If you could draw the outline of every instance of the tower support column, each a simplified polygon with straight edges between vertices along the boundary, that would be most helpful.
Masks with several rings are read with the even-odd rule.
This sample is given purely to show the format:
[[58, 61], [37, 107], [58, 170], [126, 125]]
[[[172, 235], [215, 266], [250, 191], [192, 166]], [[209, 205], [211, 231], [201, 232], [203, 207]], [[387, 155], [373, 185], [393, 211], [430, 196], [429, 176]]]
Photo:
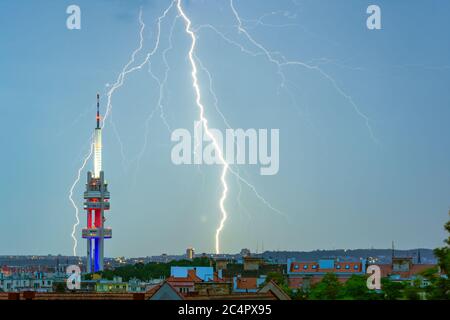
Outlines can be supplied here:
[[87, 240], [87, 272], [90, 273], [92, 272], [92, 247], [91, 240], [89, 237]]

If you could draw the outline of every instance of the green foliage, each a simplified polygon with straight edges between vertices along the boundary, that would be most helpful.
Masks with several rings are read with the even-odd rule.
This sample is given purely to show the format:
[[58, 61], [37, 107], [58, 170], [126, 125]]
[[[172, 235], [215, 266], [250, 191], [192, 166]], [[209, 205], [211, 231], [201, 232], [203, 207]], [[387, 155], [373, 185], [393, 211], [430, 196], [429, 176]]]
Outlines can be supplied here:
[[339, 281], [336, 275], [332, 273], [327, 273], [322, 279], [321, 281], [312, 287], [309, 295], [310, 299], [317, 300], [336, 300], [342, 296], [343, 292], [343, 286]]
[[291, 290], [289, 295], [292, 300], [307, 300], [311, 297], [309, 297], [309, 292], [300, 289], [298, 290]]
[[430, 282], [430, 285], [425, 288], [425, 291], [427, 299], [436, 300], [450, 300], [450, 280], [446, 278], [440, 276], [438, 268], [429, 268], [421, 273], [422, 277]]
[[54, 284], [55, 292], [60, 293], [64, 293], [66, 290], [66, 283], [64, 282], [57, 282]]
[[306, 299], [307, 295], [302, 291], [295, 291], [290, 288], [289, 287], [286, 276], [280, 273], [274, 272], [269, 272], [266, 277], [266, 279], [263, 285], [262, 286], [266, 284], [271, 281], [275, 282], [283, 291], [291, 297], [291, 299], [298, 300], [302, 300]]
[[344, 283], [342, 290], [342, 298], [348, 300], [376, 300], [381, 299], [381, 295], [375, 291], [367, 289], [367, 276], [363, 275], [353, 275]]
[[382, 290], [384, 294], [384, 298], [387, 300], [396, 300], [402, 298], [403, 294], [403, 291], [406, 285], [402, 282], [393, 281], [388, 278], [382, 278], [381, 280]]
[[[119, 267], [113, 270], [104, 270], [101, 274], [102, 278], [112, 280], [116, 276], [122, 277], [123, 281], [128, 281], [133, 278], [136, 278], [143, 281], [147, 281], [147, 280], [170, 276], [170, 268], [173, 266], [210, 266], [210, 260], [207, 258], [195, 258], [191, 261], [187, 260], [172, 261], [168, 263], [163, 263], [151, 262], [146, 264], [140, 263], [132, 265], [127, 265]], [[88, 277], [92, 278], [92, 275], [87, 275], [86, 280]]]
[[409, 285], [405, 287], [403, 294], [404, 294], [404, 298], [408, 300], [420, 300], [420, 296], [419, 293], [421, 290], [417, 286], [411, 285]]
[[444, 241], [446, 246], [434, 249], [434, 253], [438, 260], [438, 265], [440, 268], [441, 272], [444, 276], [439, 275], [437, 268], [432, 268], [424, 271], [421, 275], [426, 279], [430, 281], [430, 284], [425, 290], [428, 299], [439, 300], [450, 300], [450, 281], [449, 277], [450, 273], [450, 247], [449, 249], [450, 241], [450, 220], [444, 225], [445, 231], [446, 229], [449, 235]]
[[431, 281], [432, 284], [428, 287], [426, 288], [427, 298], [427, 299], [436, 300], [450, 300], [450, 279], [445, 278], [441, 277], [438, 277]]
[[444, 226], [445, 230], [449, 233], [449, 236], [443, 241], [447, 245], [441, 248], [436, 248], [434, 251], [435, 256], [438, 258], [438, 264], [441, 269], [442, 273], [447, 274], [445, 275], [449, 276], [450, 270], [450, 219]]
[[269, 272], [267, 275], [265, 282], [265, 284], [271, 281], [275, 282], [275, 283], [281, 287], [287, 286], [287, 282], [286, 278], [283, 274], [275, 272]]

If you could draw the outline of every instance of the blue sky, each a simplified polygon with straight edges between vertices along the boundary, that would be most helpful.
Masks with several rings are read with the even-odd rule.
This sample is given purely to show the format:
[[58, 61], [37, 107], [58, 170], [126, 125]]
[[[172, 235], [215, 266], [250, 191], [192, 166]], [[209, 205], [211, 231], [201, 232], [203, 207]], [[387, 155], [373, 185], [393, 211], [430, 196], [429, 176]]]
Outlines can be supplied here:
[[[450, 89], [449, 4], [442, 1], [324, 1], [256, 1], [234, 0], [235, 5], [249, 33], [269, 51], [280, 52], [286, 59], [305, 62], [320, 67], [369, 119], [377, 143], [372, 138], [364, 120], [329, 78], [317, 71], [297, 66], [285, 67], [286, 87], [281, 89], [276, 66], [263, 55], [250, 56], [206, 28], [198, 30], [197, 56], [210, 71], [220, 108], [233, 128], [280, 128], [280, 172], [273, 176], [259, 176], [259, 166], [240, 166], [241, 172], [273, 206], [287, 214], [286, 219], [268, 208], [243, 184], [240, 198], [237, 180], [229, 177], [230, 191], [226, 205], [230, 215], [221, 237], [223, 251], [236, 252], [245, 247], [254, 250], [258, 243], [268, 250], [306, 250], [334, 248], [389, 247], [393, 239], [400, 248], [440, 246], [445, 235], [443, 229], [450, 203]], [[95, 92], [106, 93], [138, 45], [139, 37], [138, 13], [142, 5], [145, 24], [144, 46], [135, 61], [142, 61], [155, 42], [156, 21], [170, 1], [7, 1], [0, 2], [0, 124], [1, 166], [0, 254], [71, 254], [72, 248], [71, 230], [76, 219], [67, 194], [89, 145], [89, 138], [94, 127]], [[115, 92], [112, 100], [115, 129], [108, 120], [104, 132], [104, 168], [111, 192], [111, 207], [107, 222], [113, 229], [113, 238], [106, 243], [106, 256], [137, 256], [182, 252], [191, 245], [199, 252], [213, 252], [215, 230], [219, 220], [220, 166], [174, 166], [170, 159], [171, 148], [170, 133], [157, 114], [151, 119], [147, 148], [138, 167], [134, 160], [143, 146], [145, 129], [144, 120], [157, 104], [159, 88], [146, 69], [127, 76], [125, 84]], [[179, 18], [174, 26], [173, 49], [166, 54], [170, 69], [163, 101], [167, 120], [171, 128], [191, 128], [198, 116], [187, 57], [190, 41]], [[229, 1], [182, 1], [194, 27], [210, 24], [247, 49], [255, 52], [259, 50], [238, 32]], [[164, 75], [163, 50], [169, 46], [168, 37], [176, 12], [172, 10], [163, 22], [160, 48], [151, 62], [157, 76]], [[213, 128], [225, 129], [224, 124], [215, 109], [206, 73], [199, 73], [207, 115]], [[66, 7], [74, 2], [81, 7], [82, 30], [67, 30], [66, 25]], [[366, 9], [369, 4], [379, 4], [382, 14], [382, 30], [368, 30]], [[77, 202], [81, 205], [86, 172], [75, 190]], [[77, 254], [84, 255], [85, 243], [81, 240]], [[258, 25], [251, 21], [272, 12]], [[85, 215], [80, 213], [81, 227], [85, 224]]]

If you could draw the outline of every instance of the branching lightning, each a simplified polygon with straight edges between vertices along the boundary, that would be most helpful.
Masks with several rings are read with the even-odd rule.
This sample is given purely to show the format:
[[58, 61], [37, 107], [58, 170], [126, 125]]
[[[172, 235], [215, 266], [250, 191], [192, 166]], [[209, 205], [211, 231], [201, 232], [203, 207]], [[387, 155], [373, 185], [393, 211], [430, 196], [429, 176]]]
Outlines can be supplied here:
[[[220, 237], [228, 217], [228, 213], [225, 205], [229, 190], [227, 179], [229, 173], [235, 176], [239, 185], [238, 203], [241, 205], [242, 182], [246, 185], [264, 205], [273, 211], [285, 217], [284, 213], [273, 206], [262, 196], [258, 192], [254, 185], [245, 179], [239, 174], [238, 167], [231, 167], [227, 162], [217, 139], [212, 133], [209, 127], [198, 76], [199, 70], [203, 71], [209, 79], [209, 89], [214, 101], [214, 107], [227, 127], [232, 128], [219, 107], [218, 99], [213, 87], [211, 74], [196, 54], [198, 37], [197, 33], [202, 29], [209, 29], [213, 31], [229, 44], [237, 47], [244, 53], [254, 57], [263, 56], [271, 63], [275, 65], [277, 74], [281, 80], [279, 88], [285, 90], [292, 95], [283, 69], [292, 66], [297, 66], [318, 72], [324, 78], [331, 83], [333, 87], [352, 107], [358, 116], [363, 119], [373, 141], [378, 143], [371, 126], [369, 117], [363, 113], [351, 96], [346, 93], [338, 84], [336, 80], [327, 73], [316, 63], [289, 60], [279, 52], [269, 50], [250, 35], [242, 22], [253, 23], [253, 27], [261, 26], [276, 27], [293, 26], [298, 24], [271, 25], [263, 21], [266, 17], [284, 12], [278, 11], [269, 13], [257, 19], [247, 20], [241, 18], [234, 5], [233, 0], [230, 0], [230, 7], [237, 24], [237, 31], [251, 44], [248, 48], [239, 42], [234, 40], [210, 24], [205, 24], [194, 28], [190, 19], [184, 11], [181, 0], [171, 0], [169, 5], [157, 19], [157, 30], [155, 43], [153, 47], [139, 64], [135, 64], [137, 55], [141, 52], [144, 46], [144, 36], [145, 24], [142, 18], [142, 8], [139, 14], [139, 45], [132, 53], [129, 60], [122, 69], [114, 83], [108, 87], [106, 109], [101, 125], [102, 130], [108, 117], [120, 146], [123, 167], [127, 167], [129, 162], [125, 158], [124, 148], [118, 132], [112, 118], [112, 98], [117, 89], [122, 87], [128, 74], [138, 71], [148, 64], [148, 71], [159, 87], [159, 94], [156, 107], [152, 109], [145, 121], [145, 131], [143, 145], [136, 157], [136, 174], [148, 144], [149, 124], [155, 112], [159, 110], [160, 117], [169, 132], [171, 131], [164, 112], [164, 94], [170, 68], [166, 56], [168, 51], [172, 49], [172, 36], [178, 17], [184, 21], [184, 31], [191, 41], [187, 57], [191, 68], [192, 86], [194, 90], [196, 105], [199, 111], [199, 119], [198, 124], [202, 126], [205, 134], [210, 140], [214, 147], [222, 168], [220, 176], [222, 191], [219, 202], [220, 214], [220, 221], [215, 233], [215, 251], [218, 255], [221, 251]], [[164, 75], [161, 79], [153, 73], [151, 59], [160, 48], [161, 30], [161, 23], [175, 5], [178, 15], [174, 18], [169, 35], [169, 46], [163, 50], [162, 56], [165, 67]], [[77, 176], [69, 191], [69, 199], [75, 210], [76, 222], [73, 226], [72, 237], [74, 241], [73, 254], [76, 255], [77, 245], [77, 240], [75, 236], [76, 229], [80, 222], [79, 217], [79, 210], [73, 198], [74, 189], [80, 180], [81, 174], [93, 153], [93, 143], [83, 160], [82, 164], [78, 171]], [[197, 152], [196, 145], [193, 152]]]
[[[162, 57], [165, 67], [164, 76], [163, 81], [153, 73], [151, 61], [148, 62], [148, 71], [157, 84], [159, 88], [159, 92], [157, 104], [155, 108], [150, 112], [145, 121], [144, 142], [140, 151], [137, 156], [136, 161], [136, 168], [134, 177], [134, 181], [136, 181], [136, 177], [139, 170], [140, 162], [146, 150], [148, 142], [148, 137], [150, 128], [149, 124], [155, 112], [158, 110], [160, 111], [160, 118], [170, 134], [171, 130], [170, 126], [165, 116], [163, 103], [164, 97], [164, 93], [165, 87], [167, 82], [170, 69], [167, 59], [167, 53], [173, 48], [172, 39], [174, 29], [179, 16], [176, 16], [173, 21], [170, 31], [169, 38], [169, 43], [168, 47], [163, 50]], [[158, 36], [155, 47], [152, 51], [152, 55], [157, 51], [159, 47], [160, 30], [160, 24], [158, 28]], [[172, 7], [174, 2], [171, 2], [169, 9]], [[159, 20], [159, 25], [161, 21]]]
[[[142, 18], [142, 7], [139, 14], [140, 33], [139, 31], [139, 46], [132, 52], [130, 60], [127, 63], [123, 68], [116, 81], [111, 87], [107, 93], [107, 105], [104, 117], [102, 120], [101, 128], [103, 129], [106, 123], [106, 121], [112, 109], [112, 97], [115, 91], [123, 85], [126, 75], [140, 69], [148, 62], [150, 58], [156, 51], [159, 45], [159, 41], [161, 20], [166, 16], [168, 12], [172, 7], [174, 2], [171, 2], [170, 6], [164, 11], [163, 15], [158, 18], [158, 35], [154, 49], [149, 53], [147, 55], [145, 59], [141, 64], [131, 68], [130, 67], [135, 61], [136, 55], [141, 51], [143, 47], [145, 23]], [[84, 159], [82, 165], [78, 170], [78, 174], [69, 191], [69, 199], [75, 209], [76, 221], [72, 229], [72, 237], [74, 241], [73, 251], [73, 255], [76, 256], [77, 245], [77, 241], [75, 234], [76, 229], [79, 224], [79, 209], [73, 199], [73, 191], [80, 179], [81, 174], [92, 155], [93, 151], [93, 146], [91, 143], [91, 148], [89, 153]]]
[[[78, 241], [77, 243], [77, 239], [75, 236], [76, 229], [80, 222], [79, 217], [79, 211], [78, 207], [73, 199], [73, 192], [81, 177], [81, 173], [85, 167], [88, 161], [91, 157], [93, 153], [94, 145], [92, 142], [90, 145], [90, 149], [89, 153], [85, 156], [83, 162], [81, 166], [78, 170], [77, 176], [70, 189], [69, 194], [69, 199], [73, 206], [75, 210], [76, 223], [73, 225], [71, 237], [72, 237], [74, 242], [73, 249], [73, 255], [76, 256], [76, 252]], [[93, 137], [92, 135], [91, 139], [92, 141]]]
[[354, 101], [352, 97], [344, 92], [334, 79], [328, 74], [316, 65], [310, 65], [304, 62], [298, 61], [290, 61], [282, 56], [282, 61], [275, 58], [273, 54], [269, 51], [260, 43], [255, 40], [244, 27], [241, 19], [234, 5], [233, 0], [230, 0], [230, 6], [234, 16], [238, 23], [237, 29], [239, 33], [245, 35], [249, 42], [259, 49], [260, 49], [271, 63], [275, 64], [277, 68], [277, 72], [281, 78], [282, 81], [280, 86], [285, 88], [285, 83], [286, 79], [285, 75], [282, 69], [285, 66], [291, 66], [291, 65], [304, 67], [305, 68], [319, 72], [322, 76], [329, 80], [338, 93], [346, 99], [350, 103], [354, 110], [360, 117], [364, 119], [367, 128], [373, 141], [377, 144], [379, 143], [374, 134], [368, 116], [363, 113]]

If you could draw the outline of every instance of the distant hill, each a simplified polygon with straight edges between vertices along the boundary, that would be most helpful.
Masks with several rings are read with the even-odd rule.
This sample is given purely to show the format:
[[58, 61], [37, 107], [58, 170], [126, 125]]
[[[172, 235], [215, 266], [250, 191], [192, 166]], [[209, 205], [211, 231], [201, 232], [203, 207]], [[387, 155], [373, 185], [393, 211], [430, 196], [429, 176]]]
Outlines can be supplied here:
[[[293, 258], [299, 261], [313, 261], [326, 258], [339, 258], [345, 260], [351, 260], [372, 257], [377, 257], [381, 263], [387, 263], [391, 262], [392, 253], [392, 249], [356, 249], [350, 250], [338, 249], [336, 250], [326, 250], [304, 251], [266, 251], [260, 255], [263, 257], [281, 263], [285, 263], [289, 258]], [[420, 255], [421, 263], [437, 263], [432, 249], [419, 248], [421, 249], [399, 250], [395, 250], [393, 254], [397, 257], [413, 257], [415, 263], [417, 263], [419, 251]]]

